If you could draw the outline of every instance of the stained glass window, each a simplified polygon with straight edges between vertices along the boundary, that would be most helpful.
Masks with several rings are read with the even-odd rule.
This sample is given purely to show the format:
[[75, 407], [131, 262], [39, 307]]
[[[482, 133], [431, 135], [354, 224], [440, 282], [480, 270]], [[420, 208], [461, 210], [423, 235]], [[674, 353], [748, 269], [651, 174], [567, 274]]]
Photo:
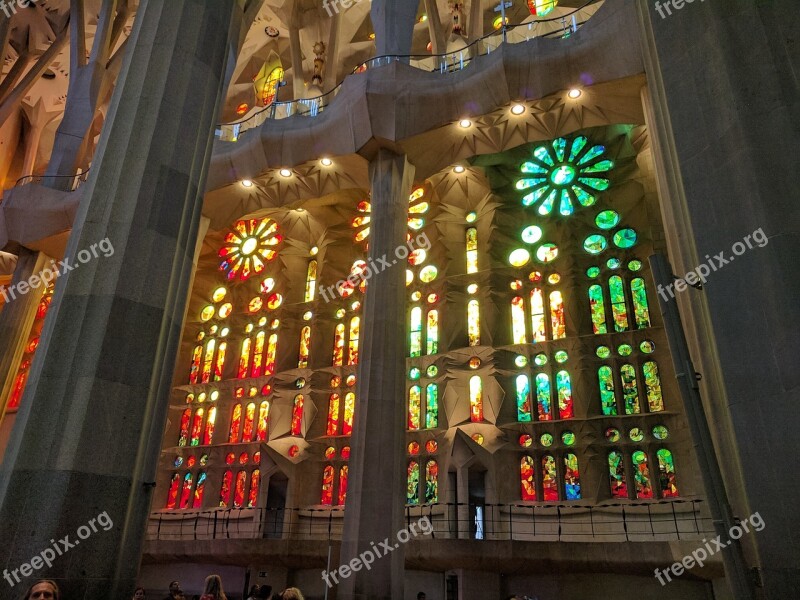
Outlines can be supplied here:
[[616, 498], [627, 499], [628, 495], [627, 484], [625, 474], [624, 458], [622, 453], [615, 450], [608, 453], [608, 460], [611, 497]]
[[334, 366], [342, 366], [343, 364], [345, 339], [345, 325], [340, 323], [336, 326], [334, 336], [333, 363]]
[[534, 459], [530, 456], [526, 455], [521, 458], [520, 466], [521, 498], [524, 501], [536, 501], [536, 494], [534, 474]]
[[242, 508], [245, 504], [245, 498], [248, 479], [247, 473], [244, 471], [239, 471], [236, 476], [234, 494], [234, 502], [233, 504], [234, 508]]
[[625, 299], [625, 292], [622, 278], [616, 275], [609, 278], [609, 287], [612, 309], [612, 313], [616, 332], [621, 332], [628, 329], [628, 316]]
[[543, 500], [547, 502], [558, 501], [559, 499], [557, 473], [555, 460], [553, 456], [548, 454], [542, 457]]
[[339, 424], [340, 396], [337, 392], [330, 395], [326, 435], [330, 436], [334, 436], [338, 434]]
[[480, 376], [474, 376], [469, 379], [470, 409], [470, 420], [473, 422], [482, 422], [484, 418], [483, 407], [483, 394], [482, 381]]
[[637, 329], [641, 329], [650, 327], [649, 307], [647, 297], [645, 282], [643, 278], [634, 278], [631, 282], [631, 291], [633, 303], [635, 320]]
[[477, 228], [469, 228], [466, 232], [466, 250], [467, 274], [473, 274], [478, 272], [478, 247]]
[[512, 344], [522, 344], [526, 343], [526, 333], [525, 318], [524, 301], [522, 297], [518, 296], [512, 299]]
[[535, 379], [536, 386], [537, 406], [538, 420], [543, 421], [552, 420], [551, 401], [551, 392], [550, 379], [548, 375], [544, 373], [538, 373]]
[[205, 429], [203, 437], [203, 445], [211, 445], [213, 440], [213, 436], [215, 424], [217, 408], [213, 406], [209, 408], [206, 423]]
[[333, 505], [333, 497], [334, 477], [335, 471], [333, 465], [328, 465], [323, 469], [321, 504], [329, 506]]
[[338, 498], [338, 505], [343, 506], [346, 502], [346, 498], [348, 482], [349, 469], [347, 465], [343, 465], [340, 469], [339, 481]]
[[535, 342], [546, 341], [545, 322], [544, 296], [541, 289], [536, 288], [531, 291], [530, 299], [531, 307], [532, 341]]
[[261, 219], [241, 220], [234, 224], [233, 229], [225, 238], [225, 243], [218, 253], [223, 260], [219, 268], [225, 272], [229, 280], [237, 279], [245, 281], [255, 274], [263, 272], [267, 262], [272, 261], [277, 255], [275, 248], [283, 239], [281, 235], [277, 233], [278, 224], [270, 219]]
[[614, 388], [614, 383], [612, 369], [607, 366], [601, 366], [598, 371], [599, 387], [600, 391], [602, 414], [608, 416], [614, 416], [618, 414], [617, 409]]
[[262, 331], [256, 335], [256, 340], [254, 353], [251, 370], [251, 377], [260, 377], [263, 372], [263, 363], [266, 333]]
[[435, 382], [427, 385], [426, 392], [426, 410], [425, 427], [429, 429], [438, 427], [438, 386]]
[[204, 413], [204, 409], [200, 408], [195, 413], [192, 425], [190, 437], [190, 446], [196, 446], [200, 444], [200, 440], [202, 429]]
[[410, 330], [410, 357], [417, 357], [421, 355], [422, 345], [422, 309], [418, 306], [416, 306], [411, 309], [410, 318], [411, 323]]
[[344, 415], [342, 431], [342, 435], [352, 435], [353, 422], [356, 398], [355, 393], [351, 392], [345, 393], [344, 411]]
[[557, 373], [556, 378], [556, 384], [559, 408], [559, 415], [560, 419], [568, 419], [574, 417], [574, 412], [572, 392], [571, 379], [567, 371], [562, 370]]
[[308, 266], [306, 284], [304, 299], [305, 302], [311, 302], [315, 299], [316, 291], [317, 270], [318, 264], [316, 260], [311, 260]]
[[178, 446], [181, 447], [186, 446], [188, 442], [192, 412], [193, 411], [187, 407], [182, 414], [180, 426], [179, 435]]
[[675, 469], [672, 454], [669, 450], [662, 448], [657, 451], [657, 458], [659, 466], [659, 481], [661, 493], [663, 498], [673, 498], [679, 496], [676, 479]]
[[267, 441], [268, 437], [269, 401], [264, 401], [260, 403], [259, 412], [257, 430], [257, 435], [256, 437], [258, 441]]
[[354, 365], [358, 364], [359, 350], [360, 320], [358, 316], [351, 318], [350, 323], [349, 335], [348, 356], [348, 365]]
[[226, 470], [223, 476], [220, 491], [219, 507], [229, 507], [231, 496], [231, 490], [233, 482], [233, 474], [231, 470]]
[[193, 509], [197, 509], [202, 508], [206, 480], [207, 478], [207, 472], [201, 471], [198, 475], [197, 483], [195, 488], [192, 506]]
[[653, 498], [653, 493], [648, 465], [647, 455], [642, 451], [635, 451], [632, 455], [632, 459], [634, 467], [635, 475], [634, 474], [636, 497], [638, 499], [649, 499]]
[[298, 436], [302, 435], [302, 426], [304, 407], [304, 397], [302, 394], [298, 394], [294, 399], [291, 424], [291, 435]]
[[216, 345], [216, 340], [212, 339], [207, 342], [205, 356], [203, 362], [201, 383], [210, 383], [212, 372], [212, 368]]
[[532, 422], [531, 392], [528, 377], [525, 375], [518, 375], [516, 378], [516, 396], [518, 420], [520, 422]]
[[419, 463], [413, 460], [408, 462], [407, 475], [408, 479], [407, 488], [407, 498], [406, 500], [407, 504], [419, 504], [419, 490], [420, 470]]
[[581, 499], [581, 489], [579, 476], [578, 461], [577, 456], [572, 453], [567, 453], [564, 458], [565, 468], [564, 478], [565, 482], [565, 496], [567, 500], [577, 500]]
[[642, 365], [649, 408], [649, 412], [659, 412], [664, 410], [664, 403], [661, 388], [661, 384], [657, 364], [653, 361], [648, 361]]
[[607, 334], [607, 328], [605, 306], [603, 292], [603, 288], [596, 284], [589, 287], [589, 295], [591, 311], [591, 316], [593, 327], [594, 334]]
[[566, 337], [566, 332], [564, 308], [564, 303], [562, 294], [558, 291], [553, 291], [549, 295], [551, 316], [552, 334], [552, 339], [560, 339]]
[[179, 474], [175, 473], [171, 479], [170, 485], [167, 497], [166, 508], [169, 509], [175, 509], [177, 505], [177, 500], [179, 489], [180, 489], [181, 479]]
[[311, 326], [304, 326], [301, 330], [298, 364], [298, 368], [306, 368], [308, 367], [311, 330]]
[[277, 334], [270, 335], [268, 344], [265, 368], [265, 374], [270, 375], [275, 373], [276, 362], [277, 346], [278, 338]]
[[230, 428], [229, 443], [237, 443], [240, 439], [240, 432], [242, 416], [242, 404], [236, 404], [233, 409]]
[[438, 336], [439, 314], [437, 310], [429, 310], [427, 316], [426, 343], [426, 355], [432, 355], [438, 353]]
[[621, 367], [620, 372], [625, 410], [625, 415], [637, 414], [641, 412], [640, 407], [636, 371], [632, 365], [626, 364]]
[[468, 330], [469, 346], [476, 346], [480, 345], [480, 310], [478, 300], [471, 300], [468, 304]]

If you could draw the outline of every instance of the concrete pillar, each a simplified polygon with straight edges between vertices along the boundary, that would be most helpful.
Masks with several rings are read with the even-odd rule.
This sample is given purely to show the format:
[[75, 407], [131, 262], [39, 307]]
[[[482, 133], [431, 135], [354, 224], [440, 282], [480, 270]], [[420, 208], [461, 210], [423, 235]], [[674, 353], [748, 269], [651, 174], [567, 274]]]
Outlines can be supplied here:
[[418, 3], [405, 0], [373, 0], [371, 7], [371, 18], [376, 36], [376, 56], [393, 55], [409, 55], [411, 50], [413, 31], [416, 20]]
[[465, 465], [457, 466], [456, 473], [456, 483], [457, 487], [456, 496], [456, 510], [458, 525], [458, 539], [471, 539], [471, 534], [472, 522], [469, 501], [469, 468]]
[[75, 545], [33, 574], [21, 571], [20, 590], [34, 577], [56, 578], [66, 598], [129, 598], [134, 588], [154, 481], [187, 295], [214, 128], [226, 82], [224, 76], [228, 52], [242, 22], [241, 2], [226, 0], [145, 0], [140, 4], [124, 65], [66, 253], [73, 263], [93, 245], [107, 237], [115, 252], [102, 255], [61, 276], [0, 477], [0, 568], [16, 569], [66, 535]]
[[302, 57], [302, 51], [300, 41], [300, 29], [299, 25], [292, 25], [289, 29], [290, 53], [292, 62], [293, 84], [293, 100], [305, 98], [305, 76]]
[[[405, 355], [405, 262], [394, 259], [396, 248], [404, 244], [406, 239], [408, 199], [411, 192], [415, 170], [404, 157], [382, 148], [370, 165], [372, 214], [369, 261], [385, 258], [394, 262], [391, 267], [373, 274], [365, 298], [362, 321], [362, 355], [369, 358], [358, 365], [358, 401], [351, 444], [348, 493], [341, 554], [343, 565], [388, 537], [391, 544], [396, 542], [396, 535], [404, 526], [404, 515], [406, 480], [404, 373]], [[403, 597], [404, 550], [402, 544], [390, 554], [375, 561], [371, 570], [360, 570], [341, 582], [338, 593], [339, 600], [386, 600]]]
[[[800, 543], [785, 533], [800, 530], [800, 514], [793, 508], [793, 500], [800, 492], [800, 484], [791, 477], [800, 448], [800, 437], [784, 434], [787, 423], [798, 422], [800, 330], [800, 214], [794, 201], [800, 188], [795, 162], [800, 150], [796, 75], [800, 62], [790, 36], [799, 24], [795, 5], [787, 0], [765, 3], [695, 3], [659, 13], [651, 3], [637, 4], [641, 22], [650, 101], [650, 121], [658, 129], [659, 189], [670, 189], [668, 216], [673, 214], [670, 243], [674, 272], [680, 275], [712, 259], [715, 268], [701, 292], [691, 289], [680, 294], [700, 299], [701, 306], [695, 306], [686, 334], [708, 348], [701, 389], [715, 430], [714, 435], [735, 514], [743, 520], [757, 510], [767, 525], [761, 532], [743, 535], [742, 541], [752, 566], [759, 566], [763, 586], [759, 597], [773, 599], [795, 597], [800, 587]], [[750, 234], [752, 247], [736, 257], [734, 245]], [[719, 428], [731, 428], [735, 452], [729, 452]], [[753, 232], [761, 229], [769, 242], [761, 248], [753, 242]], [[718, 380], [723, 383], [721, 393], [708, 393]], [[722, 252], [728, 263], [720, 266], [713, 257]], [[743, 51], [758, 60], [742, 61]]]

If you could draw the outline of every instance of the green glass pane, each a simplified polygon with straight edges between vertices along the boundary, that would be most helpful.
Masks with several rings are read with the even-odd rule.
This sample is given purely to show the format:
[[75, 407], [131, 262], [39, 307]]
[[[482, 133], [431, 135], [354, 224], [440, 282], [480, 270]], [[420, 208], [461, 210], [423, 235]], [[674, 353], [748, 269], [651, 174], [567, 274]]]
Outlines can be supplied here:
[[644, 279], [639, 277], [631, 280], [631, 291], [634, 308], [634, 314], [637, 328], [642, 329], [650, 326], [649, 307], [647, 298], [646, 287]]
[[638, 260], [631, 260], [628, 264], [628, 268], [632, 271], [636, 272], [641, 270], [643, 266], [642, 262]]
[[531, 393], [528, 377], [525, 375], [519, 375], [516, 379], [516, 396], [518, 416], [518, 422], [532, 422]]
[[538, 186], [543, 184], [547, 180], [544, 178], [525, 178], [517, 181], [516, 186], [517, 190], [523, 190]]
[[592, 279], [596, 278], [600, 275], [600, 271], [601, 272], [599, 267], [593, 266], [594, 267], [589, 267], [586, 272], [587, 276], [588, 277]]
[[625, 298], [624, 287], [622, 278], [618, 276], [612, 276], [609, 280], [609, 289], [612, 306], [612, 315], [614, 320], [615, 332], [621, 332], [627, 330], [628, 326], [628, 316]]
[[608, 268], [614, 270], [619, 268], [621, 264], [621, 261], [617, 258], [609, 258], [606, 264]]
[[600, 156], [605, 152], [605, 147], [598, 145], [591, 148], [578, 162], [579, 165], [586, 165], [590, 163], [595, 159]]
[[438, 269], [432, 265], [428, 265], [421, 270], [419, 276], [420, 280], [425, 283], [429, 283], [434, 280], [435, 280], [438, 275]]
[[615, 400], [613, 376], [611, 367], [603, 366], [598, 370], [598, 374], [601, 402], [602, 413], [607, 416], [613, 416], [618, 414]]
[[607, 241], [604, 236], [597, 234], [593, 234], [586, 238], [583, 244], [584, 250], [588, 253], [594, 255], [602, 253], [607, 248]]
[[427, 369], [425, 374], [429, 377], [434, 377], [438, 375], [438, 367], [435, 365], [430, 365]]
[[550, 393], [550, 381], [548, 376], [543, 373], [539, 373], [536, 377], [535, 381], [536, 385], [537, 405], [539, 420], [552, 420]]
[[635, 230], [629, 228], [620, 230], [614, 234], [613, 240], [615, 245], [621, 249], [625, 249], [633, 247], [636, 244], [638, 237]]
[[565, 152], [567, 141], [565, 138], [559, 138], [554, 140], [552, 145], [555, 152], [556, 159], [560, 162], [563, 162], [565, 159]]
[[426, 428], [430, 429], [438, 427], [438, 384], [429, 384], [426, 389], [426, 419], [425, 424]]
[[655, 342], [648, 340], [644, 340], [646, 341], [641, 342], [639, 347], [641, 352], [647, 354], [653, 353], [655, 349]]
[[658, 440], [664, 440], [669, 437], [669, 433], [668, 428], [662, 425], [658, 425], [653, 427], [652, 431], [654, 437]]
[[537, 366], [543, 366], [547, 364], [548, 360], [547, 356], [545, 354], [541, 353], [539, 354], [538, 354], [534, 357], [534, 361]]
[[572, 141], [571, 148], [568, 160], [570, 162], [574, 162], [579, 155], [584, 149], [588, 142], [587, 138], [584, 136], [578, 136]]
[[572, 215], [574, 211], [571, 199], [569, 193], [566, 189], [561, 189], [561, 199], [559, 207], [559, 211], [562, 216], [568, 216]]
[[598, 214], [595, 220], [595, 222], [598, 228], [606, 230], [611, 229], [619, 223], [620, 219], [620, 215], [616, 211], [610, 210], [605, 210]]
[[593, 174], [606, 172], [610, 170], [614, 167], [614, 162], [610, 160], [606, 159], [598, 162], [590, 166], [583, 168], [581, 172], [584, 173], [589, 173]]
[[562, 165], [554, 169], [550, 174], [550, 180], [554, 185], [561, 186], [570, 185], [575, 178], [576, 174], [575, 169], [569, 165]]
[[596, 197], [592, 194], [585, 190], [581, 187], [576, 185], [572, 185], [572, 190], [576, 197], [578, 201], [582, 206], [587, 207], [592, 206], [596, 201]]
[[609, 347], [607, 346], [601, 345], [596, 348], [596, 354], [599, 358], [604, 359], [608, 358], [610, 356], [611, 352]]
[[548, 186], [543, 186], [532, 192], [528, 194], [523, 197], [522, 202], [524, 206], [530, 206], [540, 201], [550, 189]]
[[657, 365], [654, 361], [644, 363], [642, 367], [643, 370], [648, 401], [649, 412], [659, 412], [664, 410], [664, 403], [661, 388], [660, 378]]
[[411, 380], [416, 380], [420, 378], [420, 369], [416, 367], [412, 367], [409, 372], [409, 376]]
[[550, 155], [550, 152], [547, 147], [541, 146], [536, 148], [533, 152], [534, 156], [549, 166], [555, 166], [554, 162]]
[[556, 199], [559, 193], [559, 190], [554, 188], [546, 188], [549, 190], [549, 194], [545, 197], [542, 203], [538, 209], [539, 214], [543, 215], [547, 215], [551, 213], [553, 209]]
[[610, 186], [609, 180], [603, 178], [593, 177], [579, 177], [578, 180], [580, 183], [593, 190], [598, 191], [603, 191], [607, 190]]
[[635, 442], [641, 442], [644, 438], [644, 433], [640, 428], [636, 427], [631, 429], [629, 433], [630, 439]]
[[524, 243], [532, 244], [537, 242], [543, 237], [543, 232], [541, 228], [535, 225], [524, 228], [521, 238]]
[[531, 174], [547, 174], [547, 169], [540, 165], [535, 163], [529, 162], [525, 162], [521, 167], [521, 172]]
[[541, 445], [545, 447], [550, 447], [552, 444], [554, 439], [552, 435], [548, 433], [545, 433], [541, 435], [540, 440]]
[[618, 347], [618, 354], [625, 357], [630, 356], [633, 350], [631, 346], [627, 344], [623, 344]]
[[565, 350], [560, 350], [555, 352], [554, 357], [557, 363], [563, 363], [567, 361], [568, 359], [568, 354]]
[[618, 429], [612, 427], [605, 430], [605, 436], [608, 441], [612, 443], [618, 442], [620, 438], [620, 433]]
[[528, 358], [522, 355], [518, 355], [515, 359], [515, 365], [519, 368], [524, 368], [528, 363]]
[[562, 441], [566, 446], [571, 446], [575, 444], [575, 434], [570, 431], [566, 431], [562, 433]]
[[626, 364], [621, 367], [620, 372], [622, 387], [622, 391], [624, 402], [626, 415], [640, 414], [640, 408], [636, 375], [636, 371], [632, 365]]
[[603, 290], [600, 285], [592, 285], [589, 289], [589, 295], [592, 321], [594, 334], [603, 334], [607, 333], [607, 328]]

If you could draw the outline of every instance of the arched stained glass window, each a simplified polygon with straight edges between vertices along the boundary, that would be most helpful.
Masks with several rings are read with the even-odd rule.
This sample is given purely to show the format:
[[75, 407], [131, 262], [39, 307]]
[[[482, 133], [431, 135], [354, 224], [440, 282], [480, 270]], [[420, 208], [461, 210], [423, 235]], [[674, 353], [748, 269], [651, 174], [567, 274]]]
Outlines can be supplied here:
[[262, 331], [257, 333], [255, 340], [255, 346], [251, 369], [251, 377], [260, 377], [263, 373], [263, 364], [266, 334], [266, 333]]
[[594, 334], [604, 334], [608, 333], [606, 320], [605, 305], [602, 286], [596, 284], [589, 287], [589, 296], [591, 311], [591, 317]]
[[536, 501], [536, 494], [534, 472], [534, 461], [532, 457], [526, 455], [521, 458], [520, 466], [521, 498], [524, 501]]
[[564, 458], [565, 468], [564, 478], [565, 482], [565, 496], [567, 500], [577, 500], [581, 499], [581, 490], [579, 474], [578, 461], [577, 456], [572, 453], [567, 453]]
[[298, 363], [298, 368], [308, 368], [310, 346], [311, 332], [311, 326], [304, 326], [301, 330]]
[[215, 406], [209, 407], [206, 423], [205, 429], [203, 437], [203, 445], [211, 445], [213, 442], [213, 436], [215, 424], [217, 409]]
[[231, 496], [231, 490], [233, 483], [233, 474], [231, 470], [226, 470], [223, 476], [220, 491], [219, 507], [229, 507]]
[[258, 498], [260, 483], [260, 469], [255, 469], [252, 473], [250, 477], [250, 488], [249, 490], [247, 506], [251, 508], [256, 506], [258, 502]]
[[246, 405], [242, 439], [243, 442], [251, 442], [254, 434], [254, 429], [256, 406], [254, 402]]
[[601, 366], [598, 371], [599, 386], [600, 392], [602, 413], [606, 416], [614, 416], [618, 414], [614, 389], [614, 382], [612, 370], [609, 366]]
[[438, 475], [439, 471], [437, 462], [434, 460], [428, 460], [426, 464], [426, 476], [425, 499], [425, 503], [434, 503], [438, 502]]
[[484, 418], [483, 405], [483, 394], [482, 381], [480, 376], [472, 376], [469, 381], [470, 415], [470, 420], [473, 422], [482, 422]]
[[526, 375], [518, 375], [516, 378], [516, 397], [518, 420], [520, 422], [532, 422], [532, 417], [531, 394], [529, 379]]
[[470, 346], [476, 346], [480, 345], [480, 308], [477, 300], [471, 300], [468, 304], [468, 337]]
[[180, 487], [181, 482], [181, 478], [179, 474], [175, 473], [171, 479], [170, 485], [167, 497], [166, 508], [171, 510], [176, 508], [177, 504], [177, 499]]
[[608, 453], [608, 460], [610, 484], [610, 490], [613, 498], [628, 499], [628, 494], [627, 483], [625, 475], [624, 457], [622, 453], [615, 450]]
[[203, 357], [203, 345], [197, 345], [193, 352], [192, 361], [190, 369], [190, 373], [189, 384], [197, 384], [200, 378], [201, 365]]
[[557, 473], [555, 460], [552, 455], [547, 454], [542, 457], [543, 498], [545, 502], [559, 501]]
[[329, 407], [327, 423], [326, 435], [330, 436], [334, 436], [338, 434], [339, 426], [340, 396], [338, 393], [332, 393], [329, 399]]
[[642, 365], [648, 402], [649, 412], [659, 412], [664, 410], [664, 402], [662, 394], [660, 378], [657, 365], [654, 361], [648, 361]]
[[657, 451], [657, 458], [659, 466], [659, 481], [661, 493], [663, 498], [674, 498], [679, 496], [676, 479], [676, 475], [672, 453], [668, 449], [662, 448]]
[[272, 334], [269, 339], [267, 351], [265, 370], [265, 374], [270, 375], [275, 374], [278, 337], [277, 334]]
[[242, 404], [238, 404], [233, 407], [229, 437], [229, 443], [238, 443], [240, 440], [242, 413]]
[[548, 375], [544, 373], [538, 373], [535, 378], [536, 388], [537, 405], [538, 421], [545, 421], [552, 420], [551, 399], [551, 392], [550, 379]]
[[531, 308], [532, 342], [546, 341], [545, 318], [544, 297], [543, 290], [536, 288], [531, 291], [530, 300]]
[[181, 419], [179, 435], [178, 446], [181, 447], [186, 446], [188, 442], [190, 430], [190, 426], [192, 414], [192, 410], [188, 408], [183, 411]]
[[627, 330], [629, 325], [625, 297], [625, 291], [623, 281], [620, 276], [615, 275], [609, 278], [609, 287], [615, 331], [620, 332]]
[[227, 342], [220, 342], [218, 350], [214, 368], [214, 381], [221, 381], [223, 376], [224, 367], [226, 354], [227, 350]]
[[512, 299], [511, 307], [512, 323], [512, 344], [522, 344], [526, 343], [526, 331], [525, 318], [524, 301], [522, 297], [518, 296]]
[[333, 505], [333, 497], [334, 477], [335, 471], [333, 465], [328, 465], [323, 469], [321, 504], [329, 506]]
[[348, 483], [349, 468], [348, 465], [343, 465], [340, 469], [339, 481], [338, 498], [338, 505], [342, 506], [346, 504], [346, 499]]
[[345, 393], [344, 408], [344, 415], [342, 431], [343, 435], [351, 435], [352, 433], [354, 415], [356, 399], [355, 393], [351, 392]]
[[427, 429], [438, 428], [438, 385], [435, 383], [429, 383], [426, 388], [426, 409], [425, 426]]
[[206, 481], [207, 477], [207, 473], [205, 471], [201, 471], [198, 475], [197, 483], [195, 488], [193, 501], [192, 506], [193, 509], [197, 509], [202, 508]]
[[410, 317], [410, 357], [417, 357], [421, 355], [422, 345], [422, 309], [418, 306], [411, 308]]
[[358, 364], [359, 352], [360, 318], [356, 316], [351, 319], [349, 333], [348, 358], [348, 365], [354, 365]]
[[563, 294], [559, 291], [554, 291], [549, 294], [551, 318], [552, 334], [552, 339], [561, 339], [566, 337], [566, 330]]
[[620, 369], [620, 374], [626, 415], [637, 414], [641, 413], [639, 398], [636, 371], [634, 367], [630, 364], [625, 364]]
[[259, 411], [257, 433], [257, 441], [267, 441], [268, 435], [269, 401], [264, 401], [260, 403]]
[[635, 483], [636, 499], [649, 499], [653, 498], [653, 491], [651, 482], [647, 456], [643, 451], [636, 451], [631, 455], [635, 473], [634, 477]]
[[242, 341], [239, 365], [237, 373], [237, 377], [241, 379], [246, 378], [247, 376], [250, 358], [251, 348], [252, 341], [250, 337], [247, 337]]
[[210, 383], [213, 361], [216, 346], [216, 340], [212, 339], [207, 342], [205, 355], [203, 363], [202, 374], [202, 383]]
[[466, 250], [467, 274], [473, 274], [478, 272], [478, 243], [477, 228], [469, 228], [466, 232]]
[[631, 291], [633, 303], [635, 320], [637, 329], [647, 328], [651, 326], [645, 281], [643, 278], [634, 278], [631, 282]]
[[572, 394], [571, 378], [567, 371], [563, 370], [557, 373], [556, 378], [556, 383], [559, 408], [559, 419], [571, 419], [574, 415], [574, 406]]
[[340, 323], [336, 326], [334, 336], [333, 362], [333, 366], [343, 366], [345, 337], [345, 325]]
[[233, 504], [234, 508], [242, 508], [245, 503], [245, 497], [248, 480], [248, 477], [246, 471], [241, 471], [237, 473], [235, 482], [234, 497], [234, 502]]
[[200, 444], [200, 440], [202, 429], [203, 424], [204, 410], [201, 408], [196, 410], [192, 424], [192, 427], [190, 437], [190, 446], [197, 446]]
[[407, 473], [408, 477], [407, 492], [407, 504], [419, 504], [419, 492], [420, 470], [419, 463], [413, 460], [408, 463]]
[[426, 345], [426, 355], [432, 355], [438, 353], [439, 325], [439, 314], [438, 310], [430, 310], [427, 314]]
[[298, 394], [294, 399], [291, 424], [291, 435], [298, 436], [302, 435], [302, 425], [304, 409], [304, 395]]
[[316, 260], [311, 260], [308, 265], [306, 285], [304, 298], [304, 302], [311, 302], [315, 299], [316, 291], [317, 270], [318, 264]]

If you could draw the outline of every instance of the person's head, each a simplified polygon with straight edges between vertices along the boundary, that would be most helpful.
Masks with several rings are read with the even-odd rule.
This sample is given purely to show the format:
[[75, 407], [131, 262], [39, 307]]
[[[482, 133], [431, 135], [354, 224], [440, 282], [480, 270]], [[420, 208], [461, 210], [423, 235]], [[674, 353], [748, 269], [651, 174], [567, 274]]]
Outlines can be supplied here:
[[56, 583], [50, 580], [39, 580], [30, 587], [25, 596], [25, 600], [60, 600], [61, 597], [59, 589]]
[[169, 590], [170, 594], [175, 595], [181, 592], [180, 582], [176, 580], [169, 583]]
[[137, 587], [135, 591], [133, 596], [133, 600], [145, 600], [146, 596], [144, 588], [140, 587]]
[[417, 600], [426, 600], [426, 594], [423, 592], [419, 592], [417, 595]]
[[209, 594], [217, 598], [224, 598], [224, 595], [221, 578], [219, 575], [209, 575], [206, 579], [205, 583], [204, 594]]
[[272, 592], [272, 586], [266, 584], [261, 586], [258, 592], [257, 597], [261, 599], [268, 600], [270, 599]]
[[281, 600], [304, 600], [304, 597], [299, 589], [292, 587], [293, 588], [288, 588], [283, 591], [281, 595]]

